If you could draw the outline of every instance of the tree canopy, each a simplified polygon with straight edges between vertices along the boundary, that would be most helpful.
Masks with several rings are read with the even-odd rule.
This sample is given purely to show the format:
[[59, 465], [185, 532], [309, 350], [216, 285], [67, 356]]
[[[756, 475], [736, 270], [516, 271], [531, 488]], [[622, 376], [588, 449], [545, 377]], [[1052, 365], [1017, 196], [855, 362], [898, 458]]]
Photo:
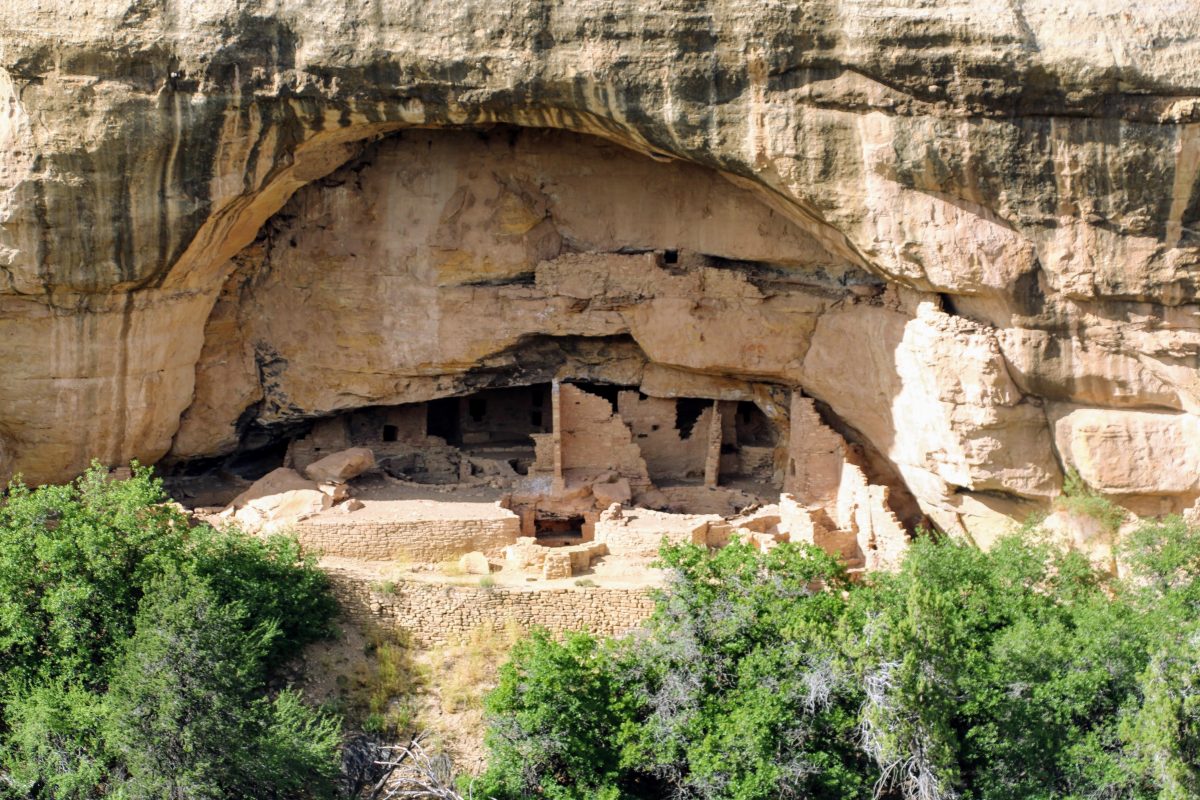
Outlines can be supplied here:
[[72, 484], [31, 489], [12, 483], [0, 514], [0, 793], [15, 798], [297, 798], [330, 796], [337, 767], [339, 722], [304, 705], [293, 691], [268, 691], [271, 674], [303, 645], [327, 633], [335, 606], [324, 575], [302, 557], [295, 541], [284, 536], [263, 540], [195, 525], [170, 503], [148, 469], [136, 467], [130, 480], [113, 480], [97, 465]]
[[489, 769], [475, 789], [476, 796], [576, 798], [789, 798], [944, 800], [1083, 800], [1088, 797], [1175, 800], [1200, 797], [1200, 535], [1177, 518], [1145, 525], [1131, 537], [1122, 556], [1130, 571], [1122, 580], [1096, 569], [1084, 557], [1013, 535], [989, 551], [924, 536], [913, 544], [899, 570], [852, 582], [833, 559], [813, 547], [787, 544], [762, 553], [742, 543], [712, 553], [692, 546], [667, 549], [662, 556], [673, 577], [647, 626], [626, 638], [604, 641], [577, 634], [560, 642], [540, 633], [515, 650], [489, 700]]

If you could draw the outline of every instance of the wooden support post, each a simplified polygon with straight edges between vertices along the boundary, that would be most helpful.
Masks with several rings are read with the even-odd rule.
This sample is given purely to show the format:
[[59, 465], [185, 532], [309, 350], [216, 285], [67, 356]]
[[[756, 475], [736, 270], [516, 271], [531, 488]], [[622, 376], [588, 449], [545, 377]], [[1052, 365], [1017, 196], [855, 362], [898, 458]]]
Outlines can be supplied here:
[[553, 490], [556, 494], [562, 492], [564, 488], [564, 477], [562, 443], [562, 423], [560, 381], [554, 378], [551, 389], [552, 411], [552, 439], [554, 459]]
[[704, 483], [706, 487], [714, 487], [718, 486], [721, 451], [723, 440], [723, 431], [722, 416], [718, 401], [714, 400], [712, 406], [712, 415], [707, 440], [707, 449], [705, 463]]

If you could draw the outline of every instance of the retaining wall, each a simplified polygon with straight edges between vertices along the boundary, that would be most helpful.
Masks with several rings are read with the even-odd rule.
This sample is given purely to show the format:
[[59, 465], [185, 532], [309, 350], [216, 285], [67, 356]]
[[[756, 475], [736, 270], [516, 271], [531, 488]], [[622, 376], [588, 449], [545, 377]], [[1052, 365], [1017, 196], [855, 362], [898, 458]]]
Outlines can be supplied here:
[[305, 550], [327, 555], [374, 561], [383, 561], [401, 558], [423, 562], [441, 562], [475, 550], [499, 557], [503, 547], [514, 542], [520, 534], [520, 518], [512, 514], [503, 518], [483, 519], [425, 519], [394, 521], [358, 521], [349, 516], [343, 520], [325, 515], [296, 523], [292, 529]]
[[381, 586], [356, 575], [330, 569], [333, 588], [345, 615], [357, 623], [407, 632], [418, 646], [433, 646], [449, 643], [488, 623], [498, 628], [512, 621], [524, 627], [541, 626], [555, 632], [585, 630], [595, 634], [613, 636], [624, 634], [644, 621], [653, 612], [653, 601], [647, 589], [601, 587], [566, 587], [541, 589], [521, 587], [485, 587], [406, 581]]

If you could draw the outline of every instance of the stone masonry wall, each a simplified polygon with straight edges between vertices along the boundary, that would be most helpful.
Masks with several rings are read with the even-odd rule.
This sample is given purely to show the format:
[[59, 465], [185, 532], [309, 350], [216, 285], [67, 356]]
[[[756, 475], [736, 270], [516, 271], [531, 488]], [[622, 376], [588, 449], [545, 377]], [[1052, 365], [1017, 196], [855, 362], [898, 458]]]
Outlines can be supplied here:
[[684, 439], [676, 428], [677, 400], [638, 396], [638, 392], [626, 391], [618, 394], [618, 415], [631, 431], [645, 461], [652, 480], [673, 479], [690, 476], [697, 477], [703, 475], [708, 446], [708, 434], [712, 417], [712, 409], [705, 409], [695, 423], [688, 437]]
[[613, 470], [626, 479], [636, 488], [648, 487], [650, 483], [646, 463], [630, 429], [620, 417], [615, 415], [609, 401], [569, 384], [560, 386], [561, 443], [563, 470]]
[[489, 519], [424, 519], [370, 522], [324, 516], [300, 522], [294, 526], [294, 532], [305, 550], [318, 552], [324, 555], [383, 561], [400, 557], [423, 562], [440, 562], [473, 551], [480, 551], [497, 557], [503, 547], [514, 542], [520, 533], [519, 518], [513, 515], [505, 518]]
[[624, 634], [645, 620], [653, 612], [653, 600], [647, 589], [595, 587], [530, 588], [524, 587], [482, 587], [403, 581], [385, 587], [364, 579], [361, 575], [329, 568], [334, 591], [345, 615], [354, 622], [363, 625], [375, 625], [409, 634], [416, 645], [429, 646], [446, 644], [487, 623], [499, 628], [512, 621], [524, 627], [542, 626], [556, 633], [574, 630], [584, 630], [595, 634], [613, 636]]

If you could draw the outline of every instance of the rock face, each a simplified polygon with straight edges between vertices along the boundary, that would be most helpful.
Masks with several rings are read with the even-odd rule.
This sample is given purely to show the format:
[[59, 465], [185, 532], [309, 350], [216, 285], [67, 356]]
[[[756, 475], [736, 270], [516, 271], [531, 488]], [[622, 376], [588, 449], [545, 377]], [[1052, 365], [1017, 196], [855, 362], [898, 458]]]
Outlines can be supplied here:
[[346, 482], [375, 466], [373, 451], [367, 448], [351, 448], [327, 456], [308, 465], [303, 472], [313, 481], [337, 484]]
[[799, 389], [941, 528], [965, 532], [1022, 516], [1057, 491], [1065, 467], [1142, 514], [1186, 509], [1200, 494], [1200, 17], [1190, 3], [1027, 0], [986, 8], [975, 2], [703, 2], [391, 0], [368, 9], [335, 0], [35, 3], [18, 0], [0, 6], [0, 473], [40, 481], [70, 478], [95, 457], [110, 463], [226, 455], [290, 425], [354, 408], [423, 401], [488, 386], [524, 385], [562, 373], [639, 387], [646, 396], [752, 400], [786, 420], [771, 387]]

